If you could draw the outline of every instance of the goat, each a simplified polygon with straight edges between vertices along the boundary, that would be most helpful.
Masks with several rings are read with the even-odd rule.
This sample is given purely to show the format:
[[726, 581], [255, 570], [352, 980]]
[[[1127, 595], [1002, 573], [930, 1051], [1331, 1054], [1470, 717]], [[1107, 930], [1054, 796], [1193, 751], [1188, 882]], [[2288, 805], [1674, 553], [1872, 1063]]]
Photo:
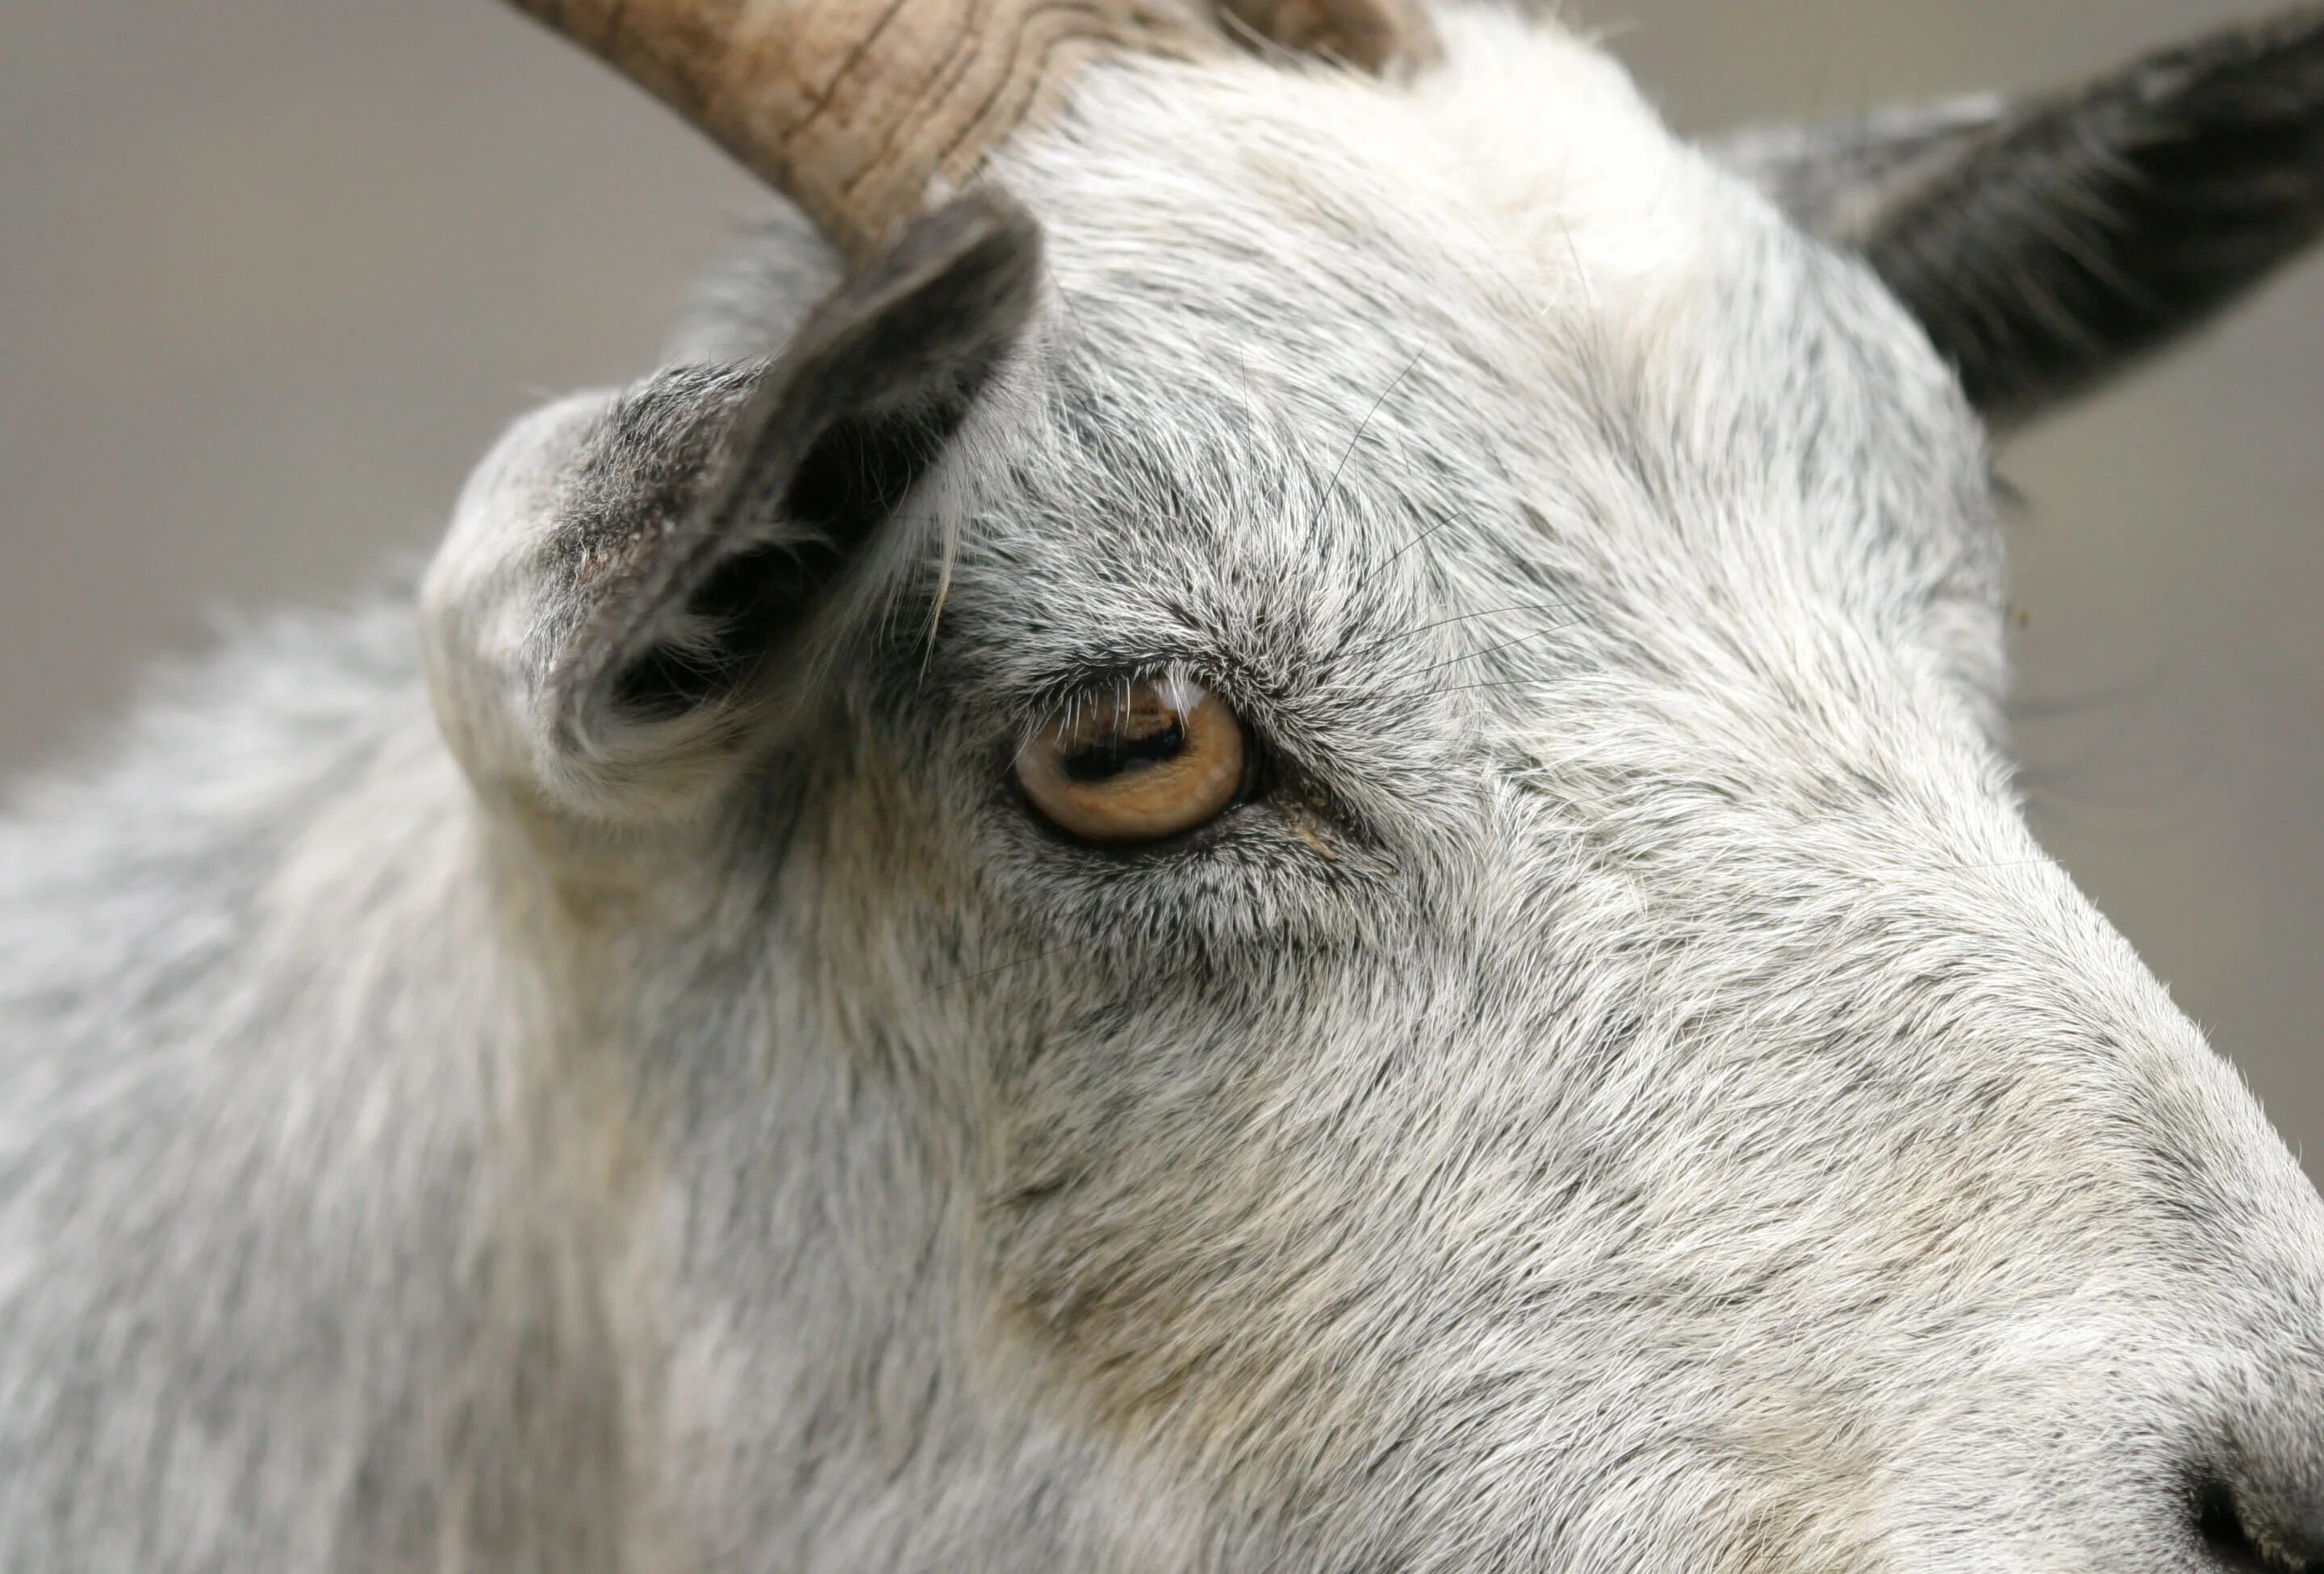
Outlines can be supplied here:
[[2172, 1571], [2324, 1568], [2324, 1208], [2243, 1087], [2024, 829], [2012, 787], [1989, 441], [2196, 324], [2310, 242], [2324, 219], [2324, 8], [2236, 28], [2054, 97], [1973, 101], [1695, 147], [1668, 134], [1608, 56], [1545, 16], [1390, 0], [522, 0], [697, 123], [789, 198], [636, 384], [556, 402], [504, 434], [471, 477], [425, 578], [343, 614], [286, 618], [237, 640], [135, 718], [106, 760], [32, 785], [0, 829], [0, 1568], [62, 1570], [674, 1570]]

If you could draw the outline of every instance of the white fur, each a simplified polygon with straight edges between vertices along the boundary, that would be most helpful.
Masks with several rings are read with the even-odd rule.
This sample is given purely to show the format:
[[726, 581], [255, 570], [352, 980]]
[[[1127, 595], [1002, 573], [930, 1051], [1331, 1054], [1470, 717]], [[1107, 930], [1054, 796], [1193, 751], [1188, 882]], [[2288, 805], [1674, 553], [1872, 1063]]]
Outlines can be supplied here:
[[[575, 775], [538, 710], [541, 665], [574, 619], [543, 587], [606, 395], [520, 424], [469, 488], [423, 599], [420, 660], [390, 612], [244, 648], [152, 716], [107, 774], [34, 799], [0, 843], [0, 1540], [7, 1568], [1611, 1571], [2195, 1570], [2190, 1471], [2240, 1467], [2292, 1495], [2319, 1476], [2324, 1209], [2243, 1088], [2023, 827], [1999, 741], [2000, 573], [1980, 431], [1933, 350], [1874, 279], [1665, 133], [1604, 56], [1555, 27], [1449, 13], [1445, 68], [1408, 89], [1259, 63], [1093, 71], [1062, 124], [994, 171], [1047, 225], [1051, 285], [1035, 332], [897, 526], [923, 545], [779, 740], [671, 782]], [[1008, 787], [1010, 748], [1055, 709], [1133, 672], [1180, 673], [1228, 699], [1274, 761], [1278, 787], [1185, 848], [1127, 860], [1056, 839]], [[739, 363], [776, 350], [832, 266], [792, 233], [680, 334], [687, 359]]]

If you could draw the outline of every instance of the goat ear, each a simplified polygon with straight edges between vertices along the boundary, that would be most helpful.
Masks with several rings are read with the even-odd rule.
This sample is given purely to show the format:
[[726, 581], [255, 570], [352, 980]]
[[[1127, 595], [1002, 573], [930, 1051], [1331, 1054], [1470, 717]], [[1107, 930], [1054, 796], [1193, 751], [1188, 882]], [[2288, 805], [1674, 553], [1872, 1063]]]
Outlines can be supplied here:
[[438, 716], [474, 776], [512, 782], [597, 819], [636, 819], [694, 804], [763, 733], [779, 690], [773, 669], [796, 670], [849, 588], [872, 578], [883, 544], [903, 550], [921, 539], [892, 516], [931, 468], [1025, 328], [1036, 302], [1041, 236], [1031, 216], [1005, 198], [981, 192], [927, 215], [813, 312], [781, 354], [763, 365], [673, 369], [621, 393], [565, 403], [521, 423], [478, 470], [422, 595]]
[[1972, 402], [2001, 421], [2021, 419], [2096, 382], [2205, 319], [2309, 244], [2324, 227], [2324, 8], [2310, 5], [2284, 17], [2230, 30], [2147, 59], [2074, 91], [2018, 104], [1983, 99], [1805, 131], [1738, 137], [1715, 150], [1761, 183], [1807, 227], [1860, 251], [1958, 368]]

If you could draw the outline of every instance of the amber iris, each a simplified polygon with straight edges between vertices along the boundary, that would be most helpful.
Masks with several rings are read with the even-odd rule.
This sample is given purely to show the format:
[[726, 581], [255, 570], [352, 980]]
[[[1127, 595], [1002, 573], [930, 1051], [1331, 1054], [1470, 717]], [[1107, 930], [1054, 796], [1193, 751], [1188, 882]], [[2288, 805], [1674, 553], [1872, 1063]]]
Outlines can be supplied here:
[[1063, 831], [1089, 841], [1119, 844], [1149, 842], [1193, 829], [1214, 818], [1238, 800], [1246, 776], [1246, 745], [1240, 724], [1223, 700], [1190, 681], [1165, 678], [1138, 681], [1072, 709], [1033, 734], [1018, 755], [1018, 779], [1037, 810]]

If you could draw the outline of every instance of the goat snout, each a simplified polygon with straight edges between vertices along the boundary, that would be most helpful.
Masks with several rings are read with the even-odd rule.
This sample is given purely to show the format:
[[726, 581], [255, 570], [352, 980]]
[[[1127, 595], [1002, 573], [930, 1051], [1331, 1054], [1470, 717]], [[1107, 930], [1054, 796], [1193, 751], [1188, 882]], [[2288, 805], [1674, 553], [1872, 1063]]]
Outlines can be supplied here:
[[2200, 1460], [2190, 1477], [2190, 1503], [2198, 1541], [2215, 1568], [2254, 1574], [2324, 1574], [2324, 1408], [2270, 1406], [2245, 1416]]

